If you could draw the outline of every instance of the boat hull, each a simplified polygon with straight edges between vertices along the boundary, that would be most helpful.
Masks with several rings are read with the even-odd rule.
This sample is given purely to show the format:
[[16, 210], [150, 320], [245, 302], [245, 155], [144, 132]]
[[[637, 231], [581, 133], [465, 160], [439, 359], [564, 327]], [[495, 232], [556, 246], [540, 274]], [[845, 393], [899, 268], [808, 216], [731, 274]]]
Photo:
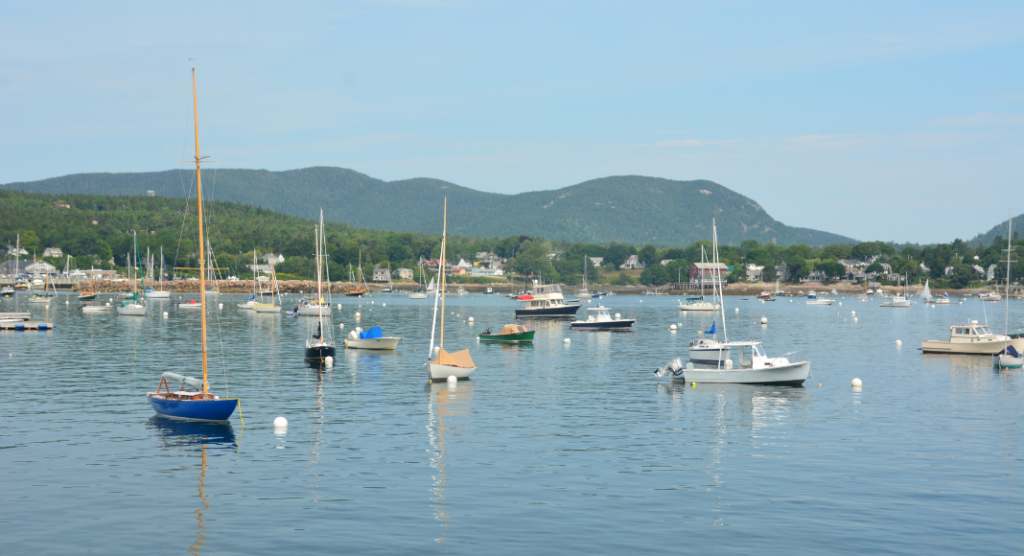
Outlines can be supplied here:
[[1016, 357], [1006, 354], [1002, 354], [994, 357], [994, 362], [995, 366], [1001, 369], [1015, 369], [1024, 367], [1024, 358], [1020, 357]]
[[693, 303], [689, 304], [679, 303], [679, 309], [687, 312], [691, 311], [698, 312], [710, 312], [719, 310], [720, 306], [721, 305], [708, 303]]
[[635, 319], [620, 319], [609, 321], [577, 321], [570, 323], [571, 329], [576, 330], [630, 330], [632, 325], [635, 323]]
[[212, 421], [227, 421], [235, 410], [238, 404], [238, 399], [222, 400], [218, 399], [212, 400], [173, 400], [155, 396], [150, 392], [147, 397], [152, 407], [156, 413], [163, 416], [184, 419]]
[[423, 293], [412, 293], [408, 295], [409, 299], [425, 299], [427, 298], [427, 294]]
[[148, 298], [155, 299], [169, 299], [170, 295], [170, 291], [151, 291], [146, 294]]
[[511, 334], [481, 334], [478, 338], [482, 341], [489, 342], [512, 343], [532, 343], [534, 340], [535, 331], [528, 331], [530, 332]]
[[96, 294], [81, 294], [83, 295], [78, 295], [77, 298], [80, 301], [94, 301], [96, 298]]
[[828, 300], [820, 299], [818, 300], [809, 300], [805, 303], [808, 305], [816, 305], [829, 306], [834, 304], [834, 300]]
[[581, 305], [563, 305], [562, 306], [533, 309], [516, 309], [515, 314], [517, 318], [564, 317], [575, 317]]
[[110, 310], [111, 306], [99, 305], [97, 306], [86, 306], [82, 307], [82, 312], [87, 314], [90, 313], [104, 313]]
[[467, 368], [465, 367], [459, 367], [428, 362], [426, 365], [428, 374], [428, 378], [432, 381], [445, 381], [450, 376], [455, 376], [458, 380], [468, 379], [476, 369], [476, 367]]
[[729, 347], [715, 347], [710, 346], [706, 347], [693, 347], [689, 348], [689, 359], [693, 362], [716, 364], [730, 358], [731, 353]]
[[119, 315], [126, 316], [145, 316], [147, 312], [147, 306], [136, 306], [132, 306], [122, 307], [117, 307], [117, 311]]
[[346, 348], [351, 349], [382, 350], [395, 350], [402, 337], [380, 337], [382, 338], [359, 339], [345, 339]]
[[684, 370], [682, 380], [690, 382], [736, 384], [762, 384], [800, 386], [806, 381], [810, 372], [810, 361], [803, 361], [785, 365], [755, 369], [746, 369], [738, 368], [728, 369], [691, 367], [689, 366]]
[[314, 347], [309, 347], [305, 348], [305, 359], [308, 361], [324, 361], [326, 357], [336, 357], [336, 348], [333, 346], [316, 346]]
[[909, 308], [912, 304], [908, 301], [903, 302], [883, 302], [878, 306], [885, 308]]
[[992, 338], [990, 339], [984, 338], [973, 341], [961, 342], [954, 342], [938, 340], [926, 340], [922, 342], [922, 352], [927, 353], [941, 353], [975, 355], [986, 355], [993, 356], [1003, 350], [1005, 343], [1012, 345], [1019, 352], [1024, 351], [1024, 338], [1015, 338], [1006, 343], [1003, 339]]
[[303, 316], [318, 316], [322, 313], [326, 315], [330, 315], [332, 308], [328, 305], [321, 307], [315, 306], [310, 306], [300, 307], [297, 312], [298, 315]]
[[257, 313], [280, 313], [282, 309], [280, 305], [271, 304], [265, 303], [255, 303], [253, 306], [253, 310]]

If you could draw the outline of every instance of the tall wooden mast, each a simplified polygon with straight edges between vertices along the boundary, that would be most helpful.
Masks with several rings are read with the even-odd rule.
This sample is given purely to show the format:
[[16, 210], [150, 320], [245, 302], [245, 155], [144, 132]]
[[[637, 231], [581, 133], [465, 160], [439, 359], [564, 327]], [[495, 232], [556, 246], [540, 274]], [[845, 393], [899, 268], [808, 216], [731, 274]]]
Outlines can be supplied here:
[[198, 211], [198, 226], [200, 258], [201, 325], [202, 345], [203, 389], [203, 398], [209, 397], [207, 366], [207, 325], [205, 305], [205, 252], [205, 247], [203, 222], [201, 177], [200, 164], [202, 159], [207, 157], [200, 156], [198, 129], [198, 111], [195, 76], [195, 72], [192, 68], [193, 86], [195, 142], [195, 155]]
[[445, 196], [444, 203], [444, 214], [440, 264], [440, 277], [438, 286], [441, 296], [441, 322], [439, 346], [443, 349], [445, 305], [445, 292], [446, 278], [445, 274], [446, 244], [447, 200]]

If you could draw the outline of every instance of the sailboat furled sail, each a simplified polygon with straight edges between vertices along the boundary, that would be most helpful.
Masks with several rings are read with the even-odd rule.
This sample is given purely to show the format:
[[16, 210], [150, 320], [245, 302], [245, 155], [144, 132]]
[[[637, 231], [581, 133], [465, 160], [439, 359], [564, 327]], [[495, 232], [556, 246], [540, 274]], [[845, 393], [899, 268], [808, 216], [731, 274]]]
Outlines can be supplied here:
[[[452, 376], [458, 379], [466, 379], [476, 370], [476, 366], [467, 350], [450, 353], [444, 349], [444, 340], [445, 294], [446, 278], [444, 273], [446, 258], [447, 199], [445, 197], [444, 206], [444, 218], [440, 259], [438, 267], [438, 285], [435, 294], [435, 301], [430, 346], [427, 357], [434, 357], [426, 363], [429, 378], [433, 381], [445, 380]], [[437, 327], [438, 307], [439, 299], [441, 306], [440, 338], [436, 352], [434, 347], [435, 331]]]
[[[238, 404], [238, 399], [222, 399], [209, 393], [207, 365], [207, 316], [205, 305], [208, 292], [206, 288], [205, 257], [200, 256], [201, 345], [202, 367], [202, 379], [201, 384], [197, 379], [167, 372], [162, 373], [160, 385], [156, 392], [147, 392], [147, 398], [157, 414], [171, 417], [200, 420], [223, 421], [228, 419], [234, 412]], [[204, 237], [200, 162], [206, 157], [200, 155], [198, 132], [198, 109], [196, 100], [195, 73], [193, 68], [193, 97], [195, 132], [195, 153], [198, 218], [198, 229], [199, 245], [205, 245]], [[169, 380], [179, 382], [179, 389], [175, 391], [171, 390]]]
[[925, 301], [931, 300], [931, 295], [929, 285], [929, 280], [926, 279], [926, 282], [920, 294], [920, 298], [927, 300]]

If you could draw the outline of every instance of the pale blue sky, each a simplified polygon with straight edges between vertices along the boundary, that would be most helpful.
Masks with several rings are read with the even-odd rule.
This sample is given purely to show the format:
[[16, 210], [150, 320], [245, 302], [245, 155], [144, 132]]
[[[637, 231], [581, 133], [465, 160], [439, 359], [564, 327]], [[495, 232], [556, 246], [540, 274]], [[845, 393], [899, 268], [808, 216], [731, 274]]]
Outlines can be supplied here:
[[387, 180], [427, 176], [486, 191], [509, 193], [561, 187], [612, 174], [638, 174], [677, 179], [709, 178], [756, 200], [781, 221], [865, 239], [932, 242], [972, 237], [1024, 205], [1024, 2], [628, 2], [408, 2], [212, 3], [0, 3], [0, 184], [81, 172], [161, 170], [178, 167], [188, 135], [189, 68], [199, 72], [201, 144], [223, 167], [290, 169], [318, 165], [344, 166]]

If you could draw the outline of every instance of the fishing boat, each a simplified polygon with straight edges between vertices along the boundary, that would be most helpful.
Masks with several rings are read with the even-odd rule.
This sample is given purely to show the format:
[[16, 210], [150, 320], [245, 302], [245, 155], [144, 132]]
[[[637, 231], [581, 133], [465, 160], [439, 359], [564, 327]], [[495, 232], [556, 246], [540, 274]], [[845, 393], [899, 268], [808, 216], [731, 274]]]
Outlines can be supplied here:
[[154, 289], [147, 292], [147, 297], [153, 299], [169, 299], [171, 291], [163, 289], [165, 284], [166, 276], [165, 262], [162, 245], [161, 247], [160, 252], [160, 269], [158, 277], [157, 286], [160, 289]]
[[492, 287], [487, 287], [484, 293], [486, 295], [492, 295], [495, 293]]
[[948, 292], [944, 292], [941, 297], [934, 297], [930, 302], [931, 304], [936, 305], [950, 305], [950, 299], [948, 295]]
[[368, 330], [364, 330], [357, 328], [349, 333], [345, 341], [346, 348], [351, 349], [380, 350], [395, 350], [402, 337], [389, 337], [383, 336], [383, 330], [379, 327], [373, 327]]
[[0, 288], [0, 296], [6, 297], [10, 297], [11, 295], [15, 295], [16, 291], [12, 286], [8, 285]]
[[[132, 277], [131, 281], [133, 290], [131, 295], [126, 296], [122, 302], [117, 308], [118, 314], [122, 316], [145, 316], [148, 308], [145, 295], [145, 284], [144, 277], [141, 277], [143, 287], [141, 293], [138, 287], [138, 280], [134, 274], [138, 269], [138, 252], [137, 235], [133, 232], [136, 255], [136, 265], [132, 269]], [[131, 259], [129, 256], [128, 262], [131, 267]]]
[[1007, 257], [1006, 261], [1007, 266], [1006, 285], [1006, 291], [1005, 295], [1006, 303], [1004, 315], [1004, 345], [1002, 350], [993, 357], [993, 362], [996, 367], [1001, 369], [1014, 368], [1020, 368], [1024, 367], [1024, 358], [1019, 350], [1009, 343], [1010, 338], [1008, 330], [1009, 306], [1010, 293], [1009, 288], [1011, 275], [1010, 268], [1012, 261], [1013, 247], [1011, 238], [1013, 237], [1012, 232], [1012, 213], [1008, 223], [1008, 234], [1007, 247], [1005, 250]]
[[349, 297], [361, 297], [367, 295], [369, 293], [364, 280], [361, 265], [361, 250], [359, 253], [359, 263], [356, 277], [352, 275], [351, 266], [349, 272], [350, 276], [349, 281], [355, 284], [353, 287], [347, 289], [344, 294]]
[[[314, 228], [315, 257], [317, 281], [317, 303], [313, 304], [307, 303], [306, 308], [316, 307], [317, 324], [316, 331], [306, 340], [305, 349], [305, 360], [309, 361], [322, 362], [328, 357], [334, 357], [336, 352], [330, 317], [331, 306], [329, 301], [325, 301], [323, 289], [326, 267], [326, 243], [324, 229], [323, 213], [321, 208], [319, 228]], [[325, 326], [325, 315], [327, 318]], [[329, 278], [326, 279], [329, 285]]]
[[983, 293], [978, 296], [981, 301], [998, 302], [1003, 300], [1002, 296], [997, 292], [986, 292], [988, 293]]
[[[729, 342], [725, 317], [724, 296], [719, 295], [722, 300], [721, 316], [724, 341], [717, 341], [715, 324], [704, 334], [710, 334], [712, 338], [702, 338], [691, 342], [689, 350], [690, 360], [684, 368], [678, 357], [654, 372], [659, 377], [671, 374], [673, 378], [696, 382], [758, 384], [801, 385], [810, 374], [810, 362], [803, 358], [797, 358], [795, 352], [775, 358], [767, 357], [759, 341], [739, 341]], [[713, 262], [718, 263], [717, 229], [713, 219]], [[737, 350], [738, 365], [734, 365], [731, 355], [733, 350]], [[716, 281], [717, 293], [721, 294], [721, 283]]]
[[950, 324], [950, 337], [949, 341], [941, 340], [923, 340], [921, 350], [926, 353], [942, 353], [976, 355], [995, 355], [1001, 351], [1008, 345], [1013, 347], [1019, 353], [1024, 351], [1024, 336], [1014, 335], [995, 334], [991, 332], [988, 325], [979, 324], [977, 320], [972, 320], [965, 324]]
[[459, 296], [463, 296], [467, 294], [467, 291], [463, 286], [459, 285], [454, 293], [454, 294]]
[[806, 305], [832, 305], [835, 301], [830, 299], [819, 298], [816, 294], [812, 289], [807, 297]]
[[[425, 365], [430, 381], [439, 381], [454, 377], [460, 380], [469, 378], [477, 368], [471, 357], [468, 349], [452, 353], [447, 352], [444, 348], [445, 288], [446, 233], [447, 223], [447, 200], [445, 197], [442, 237], [440, 259], [438, 267], [438, 285], [435, 294], [435, 300], [430, 345], [427, 357], [432, 358]], [[436, 352], [434, 345], [435, 333], [437, 329], [438, 301], [440, 301], [440, 337]]]
[[[238, 399], [222, 399], [209, 392], [207, 356], [206, 291], [204, 262], [200, 259], [200, 285], [201, 325], [202, 380], [173, 373], [162, 372], [160, 384], [156, 392], [147, 392], [146, 397], [157, 414], [169, 417], [200, 420], [225, 421], [232, 415], [238, 405]], [[204, 157], [200, 155], [198, 137], [198, 120], [195, 87], [195, 75], [193, 69], [193, 85], [196, 152], [195, 156], [197, 193], [199, 245], [204, 243], [200, 163]], [[171, 391], [168, 380], [177, 381], [179, 385], [178, 391]]]
[[763, 290], [757, 297], [758, 300], [767, 301], [774, 301], [775, 299], [772, 292], [767, 290]]
[[[895, 294], [889, 301], [886, 301], [879, 304], [880, 307], [891, 308], [908, 308], [911, 306], [911, 302], [905, 291], [904, 295]], [[905, 284], [905, 290], [907, 287]]]
[[635, 319], [629, 318], [621, 318], [618, 313], [613, 317], [610, 313], [610, 309], [601, 305], [597, 307], [587, 309], [588, 315], [586, 320], [577, 320], [570, 323], [571, 330], [617, 330], [628, 331], [635, 322]]
[[523, 343], [533, 343], [535, 332], [534, 330], [529, 330], [525, 325], [509, 324], [503, 327], [498, 333], [492, 333], [491, 329], [487, 328], [484, 332], [479, 335], [479, 340], [487, 342], [496, 342], [516, 344]]

